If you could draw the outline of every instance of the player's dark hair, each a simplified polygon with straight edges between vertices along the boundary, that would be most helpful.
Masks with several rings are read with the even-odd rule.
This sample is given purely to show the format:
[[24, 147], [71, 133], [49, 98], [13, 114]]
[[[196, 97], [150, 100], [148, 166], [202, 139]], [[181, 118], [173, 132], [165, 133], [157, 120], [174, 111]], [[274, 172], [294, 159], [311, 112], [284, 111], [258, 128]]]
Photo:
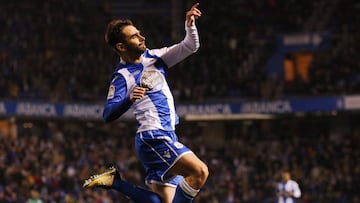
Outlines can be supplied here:
[[116, 46], [117, 43], [126, 41], [125, 40], [125, 36], [122, 31], [124, 27], [129, 25], [133, 25], [132, 21], [128, 19], [117, 19], [113, 20], [108, 23], [105, 35], [105, 39], [106, 43], [107, 43], [117, 51]]

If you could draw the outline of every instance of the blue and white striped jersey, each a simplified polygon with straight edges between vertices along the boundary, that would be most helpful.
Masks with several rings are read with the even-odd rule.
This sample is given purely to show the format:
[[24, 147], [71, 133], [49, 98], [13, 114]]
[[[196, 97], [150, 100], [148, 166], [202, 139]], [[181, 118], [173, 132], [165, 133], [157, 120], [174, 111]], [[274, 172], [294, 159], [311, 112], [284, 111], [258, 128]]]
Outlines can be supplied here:
[[[136, 119], [139, 123], [138, 132], [159, 129], [169, 131], [175, 130], [175, 126], [179, 120], [175, 110], [174, 100], [166, 79], [166, 73], [168, 69], [198, 50], [199, 46], [199, 36], [195, 25], [188, 27], [185, 24], [186, 36], [181, 42], [170, 47], [166, 47], [158, 49], [148, 49], [142, 54], [142, 63], [133, 64], [127, 63], [121, 59], [119, 64], [113, 74], [103, 114], [104, 120], [108, 122], [118, 118], [130, 108], [132, 108]], [[130, 100], [130, 94], [135, 87], [144, 85], [150, 88], [150, 89], [143, 98], [132, 103]]]
[[[301, 191], [297, 182], [292, 180], [288, 180], [288, 181], [280, 183], [278, 183], [277, 188], [277, 192], [281, 192], [282, 193], [286, 195], [279, 195], [278, 198], [277, 203], [295, 203], [295, 198], [300, 198], [301, 194]], [[291, 193], [290, 192], [294, 195], [288, 197], [287, 193]]]

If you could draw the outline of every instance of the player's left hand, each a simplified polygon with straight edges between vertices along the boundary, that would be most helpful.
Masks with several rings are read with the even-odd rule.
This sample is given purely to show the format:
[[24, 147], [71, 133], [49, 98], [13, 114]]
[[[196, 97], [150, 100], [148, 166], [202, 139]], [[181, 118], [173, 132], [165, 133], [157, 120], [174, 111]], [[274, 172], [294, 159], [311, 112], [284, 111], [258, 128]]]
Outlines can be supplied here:
[[201, 17], [201, 11], [197, 8], [199, 4], [200, 3], [195, 3], [191, 8], [188, 12], [187, 10], [186, 16], [187, 26], [190, 27], [195, 23], [195, 19], [198, 19], [196, 18]]

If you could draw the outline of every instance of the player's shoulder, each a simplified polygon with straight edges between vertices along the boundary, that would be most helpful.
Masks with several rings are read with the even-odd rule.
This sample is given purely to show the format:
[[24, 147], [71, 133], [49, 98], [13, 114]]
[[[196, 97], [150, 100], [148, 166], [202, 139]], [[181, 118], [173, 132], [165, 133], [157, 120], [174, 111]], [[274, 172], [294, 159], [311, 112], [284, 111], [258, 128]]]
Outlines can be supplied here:
[[129, 74], [129, 72], [125, 66], [122, 65], [124, 64], [119, 63], [118, 65], [112, 73], [111, 80], [113, 82], [121, 80], [126, 80], [126, 77], [125, 76]]
[[148, 48], [144, 54], [144, 56], [151, 58], [161, 58], [161, 56], [165, 54], [168, 50], [168, 48], [166, 47], [162, 47], [164, 48], [149, 49]]
[[297, 185], [299, 184], [294, 180], [290, 180], [288, 181], [290, 184]]

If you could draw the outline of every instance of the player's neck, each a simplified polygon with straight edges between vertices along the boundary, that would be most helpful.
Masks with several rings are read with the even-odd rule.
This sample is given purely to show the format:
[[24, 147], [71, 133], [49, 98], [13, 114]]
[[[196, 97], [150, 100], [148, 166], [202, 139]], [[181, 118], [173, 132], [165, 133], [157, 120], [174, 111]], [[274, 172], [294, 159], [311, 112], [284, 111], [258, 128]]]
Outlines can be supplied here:
[[138, 56], [124, 55], [122, 55], [121, 58], [124, 62], [129, 63], [134, 63], [132, 64], [137, 63], [141, 63], [142, 61], [142, 54]]

